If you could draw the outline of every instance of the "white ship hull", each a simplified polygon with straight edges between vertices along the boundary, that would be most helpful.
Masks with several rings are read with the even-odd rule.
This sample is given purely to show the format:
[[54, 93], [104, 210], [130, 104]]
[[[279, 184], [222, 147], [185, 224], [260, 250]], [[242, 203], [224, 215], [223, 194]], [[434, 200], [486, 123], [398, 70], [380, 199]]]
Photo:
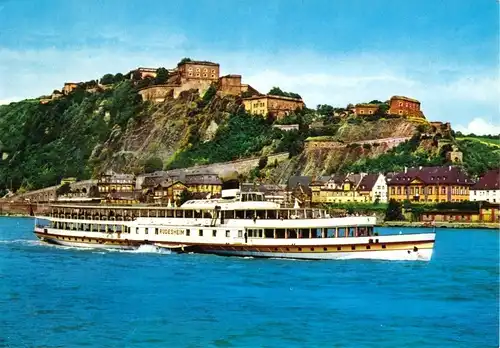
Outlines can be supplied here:
[[312, 253], [285, 253], [263, 252], [231, 251], [218, 251], [213, 253], [218, 255], [227, 256], [252, 257], [265, 258], [278, 258], [293, 259], [316, 260], [345, 260], [360, 259], [383, 260], [419, 261], [430, 261], [432, 256], [433, 250], [431, 249], [424, 249], [419, 251], [407, 250], [397, 250], [375, 251], [351, 252]]

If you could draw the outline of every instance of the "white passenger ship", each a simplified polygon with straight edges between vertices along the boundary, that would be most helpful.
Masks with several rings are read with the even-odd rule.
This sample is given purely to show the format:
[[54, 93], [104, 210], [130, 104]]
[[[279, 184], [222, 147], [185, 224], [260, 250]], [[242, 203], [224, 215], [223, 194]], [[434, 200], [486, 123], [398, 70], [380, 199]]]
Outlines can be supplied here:
[[34, 233], [41, 241], [67, 246], [134, 249], [146, 244], [179, 252], [191, 252], [233, 256], [309, 259], [376, 259], [399, 260], [430, 260], [433, 252], [435, 233], [415, 234], [379, 235], [374, 233], [375, 217], [361, 216], [331, 217], [323, 209], [281, 208], [279, 204], [266, 201], [263, 193], [241, 193], [237, 190], [225, 190], [222, 199], [192, 200], [177, 208], [153, 206], [52, 205], [48, 216], [36, 216]]

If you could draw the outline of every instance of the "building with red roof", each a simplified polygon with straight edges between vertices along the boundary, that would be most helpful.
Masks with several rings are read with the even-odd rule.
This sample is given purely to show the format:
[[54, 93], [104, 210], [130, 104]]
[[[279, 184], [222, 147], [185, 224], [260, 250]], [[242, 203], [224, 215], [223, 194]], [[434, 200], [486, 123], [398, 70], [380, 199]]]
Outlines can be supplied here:
[[500, 167], [489, 171], [481, 177], [479, 181], [471, 187], [469, 201], [486, 201], [492, 203], [496, 203], [500, 202]]

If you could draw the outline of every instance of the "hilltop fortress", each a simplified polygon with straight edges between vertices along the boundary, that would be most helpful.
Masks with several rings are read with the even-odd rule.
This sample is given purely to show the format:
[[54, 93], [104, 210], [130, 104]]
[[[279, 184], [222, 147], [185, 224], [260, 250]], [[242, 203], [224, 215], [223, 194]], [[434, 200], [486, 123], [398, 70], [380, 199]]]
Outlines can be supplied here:
[[[202, 96], [210, 86], [215, 85], [220, 96], [231, 95], [239, 96], [246, 92], [249, 95], [258, 95], [259, 92], [247, 84], [242, 84], [241, 80], [241, 75], [232, 75], [220, 76], [220, 64], [207, 61], [182, 60], [175, 69], [168, 69], [168, 79], [165, 84], [155, 85], [145, 87], [139, 90], [139, 93], [143, 99], [155, 102], [163, 102], [165, 98], [170, 96], [176, 98], [184, 91], [194, 89], [196, 89]], [[131, 79], [140, 76], [141, 79], [147, 77], [156, 78], [156, 69], [150, 68], [139, 68], [129, 73]]]
[[[156, 103], [164, 102], [168, 98], [178, 98], [183, 91], [196, 90], [202, 97], [210, 87], [215, 88], [218, 96], [232, 96], [241, 97], [246, 111], [252, 114], [265, 116], [269, 115], [276, 119], [281, 119], [292, 112], [305, 107], [304, 101], [296, 95], [277, 95], [263, 94], [248, 84], [242, 83], [242, 76], [237, 74], [231, 74], [220, 76], [220, 64], [213, 62], [192, 60], [184, 57], [173, 69], [163, 69], [165, 75], [163, 79], [157, 80], [159, 68], [137, 67], [121, 77], [134, 81], [138, 87], [138, 92], [143, 101], [150, 101]], [[427, 121], [421, 109], [421, 104], [418, 100], [404, 96], [393, 96], [384, 103], [375, 101], [368, 103], [359, 103], [353, 106], [348, 106], [342, 115], [346, 116], [353, 115], [360, 117], [366, 117], [386, 114], [395, 115], [415, 121], [419, 123]], [[72, 82], [66, 82], [60, 92], [56, 90], [49, 96], [40, 98], [40, 103], [45, 104], [53, 100], [67, 95], [77, 88], [83, 88], [89, 92], [107, 89], [111, 85], [104, 83], [101, 78], [101, 84], [96, 80], [84, 83]], [[381, 109], [382, 103], [387, 108]]]

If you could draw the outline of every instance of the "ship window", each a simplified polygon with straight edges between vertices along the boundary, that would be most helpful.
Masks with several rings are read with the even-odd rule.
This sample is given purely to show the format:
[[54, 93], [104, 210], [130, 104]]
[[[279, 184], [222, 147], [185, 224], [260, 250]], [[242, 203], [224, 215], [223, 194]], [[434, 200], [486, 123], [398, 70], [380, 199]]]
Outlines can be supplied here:
[[191, 210], [186, 210], [185, 213], [185, 218], [192, 218], [193, 216], [193, 211]]
[[203, 231], [201, 228], [199, 231], [199, 236], [203, 236]]
[[230, 236], [230, 230], [226, 230], [226, 238], [229, 238]]
[[386, 245], [383, 244], [382, 247], [382, 249], [386, 249]]
[[356, 247], [355, 246], [351, 246], [351, 250], [356, 250]]
[[158, 228], [155, 228], [155, 234], [157, 235], [159, 233]]
[[145, 234], [148, 234], [148, 230], [150, 229], [146, 228], [145, 229]]
[[301, 249], [299, 246], [298, 251], [302, 251], [302, 247]]
[[242, 230], [238, 230], [238, 238], [241, 238], [242, 236]]
[[177, 218], [182, 218], [183, 216], [183, 210], [176, 210], [176, 214], [175, 214]]
[[339, 245], [337, 248], [338, 251], [341, 251], [342, 249]]
[[264, 233], [265, 238], [274, 238], [274, 230], [272, 229], [266, 229], [265, 228]]
[[326, 251], [329, 249], [325, 247], [324, 246], [323, 250]]
[[310, 248], [311, 251], [314, 251], [314, 248]]
[[190, 236], [190, 229], [186, 229], [186, 236]]
[[212, 236], [215, 237], [216, 237], [216, 232], [218, 231], [214, 230], [212, 232]]
[[139, 228], [137, 226], [136, 228], [136, 234], [140, 233], [139, 232]]
[[166, 216], [169, 217], [173, 217], [174, 215], [173, 216], [173, 211], [170, 209], [168, 209], [166, 213]]
[[367, 244], [366, 249], [371, 249], [371, 247], [372, 246], [368, 245]]

